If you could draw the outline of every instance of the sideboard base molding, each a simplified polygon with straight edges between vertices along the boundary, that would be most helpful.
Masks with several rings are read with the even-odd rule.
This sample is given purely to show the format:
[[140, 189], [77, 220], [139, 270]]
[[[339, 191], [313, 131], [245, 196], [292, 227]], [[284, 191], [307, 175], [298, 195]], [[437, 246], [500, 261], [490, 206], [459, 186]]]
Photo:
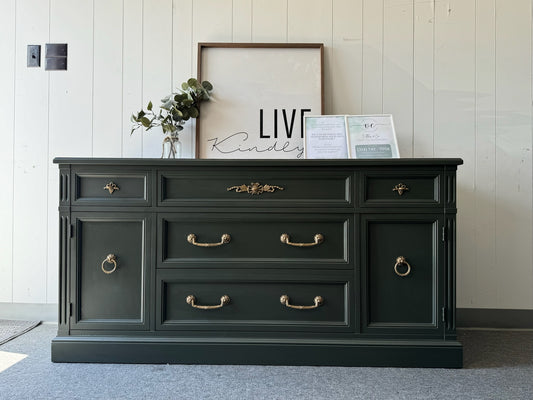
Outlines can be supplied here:
[[456, 341], [421, 340], [417, 341], [385, 340], [311, 340], [303, 342], [277, 340], [273, 341], [252, 339], [248, 341], [240, 339], [212, 340], [192, 338], [154, 338], [76, 337], [56, 337], [52, 342], [52, 362], [122, 363], [160, 363], [237, 365], [304, 365], [357, 367], [361, 366], [382, 367], [403, 367], [462, 368], [463, 360], [463, 349], [460, 343]]

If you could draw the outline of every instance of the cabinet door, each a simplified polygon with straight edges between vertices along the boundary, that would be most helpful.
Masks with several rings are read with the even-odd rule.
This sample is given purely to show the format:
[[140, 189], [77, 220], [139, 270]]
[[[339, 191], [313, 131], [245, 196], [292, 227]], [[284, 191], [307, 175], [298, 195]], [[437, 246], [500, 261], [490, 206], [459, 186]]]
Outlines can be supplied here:
[[415, 333], [440, 335], [443, 331], [440, 311], [443, 305], [443, 278], [444, 244], [441, 233], [442, 217], [437, 215], [381, 214], [381, 215], [362, 215], [362, 300], [363, 310], [362, 332], [389, 334]]
[[73, 220], [75, 224], [75, 235], [72, 265], [74, 270], [72, 274], [72, 318], [71, 329], [102, 329], [133, 330], [148, 329], [147, 312], [148, 284], [147, 263], [149, 259], [149, 244], [151, 219], [149, 215], [142, 214], [92, 213], [73, 213]]

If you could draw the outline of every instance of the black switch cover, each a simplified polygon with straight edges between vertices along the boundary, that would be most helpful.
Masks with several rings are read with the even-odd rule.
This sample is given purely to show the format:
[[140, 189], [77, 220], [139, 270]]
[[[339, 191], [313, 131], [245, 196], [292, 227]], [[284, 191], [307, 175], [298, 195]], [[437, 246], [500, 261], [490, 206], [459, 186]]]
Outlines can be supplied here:
[[40, 66], [41, 54], [40, 56], [41, 46], [39, 45], [28, 45], [27, 48], [27, 67], [40, 67]]
[[67, 58], [65, 57], [47, 57], [45, 60], [45, 70], [67, 70]]
[[51, 44], [46, 44], [46, 57], [67, 57], [67, 44], [61, 44], [49, 43]]
[[45, 70], [67, 70], [67, 44], [46, 44], [46, 49]]

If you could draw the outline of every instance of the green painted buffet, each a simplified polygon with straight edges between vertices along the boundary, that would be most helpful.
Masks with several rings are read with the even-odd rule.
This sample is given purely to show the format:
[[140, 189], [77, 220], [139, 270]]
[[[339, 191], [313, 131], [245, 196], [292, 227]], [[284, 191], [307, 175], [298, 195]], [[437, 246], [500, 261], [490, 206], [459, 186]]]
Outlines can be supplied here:
[[59, 214], [60, 227], [59, 306], [59, 332], [52, 342], [52, 362], [178, 363], [438, 367], [462, 367], [462, 346], [457, 340], [455, 325], [455, 261], [456, 171], [461, 159], [327, 160], [186, 160], [58, 158], [60, 185]]

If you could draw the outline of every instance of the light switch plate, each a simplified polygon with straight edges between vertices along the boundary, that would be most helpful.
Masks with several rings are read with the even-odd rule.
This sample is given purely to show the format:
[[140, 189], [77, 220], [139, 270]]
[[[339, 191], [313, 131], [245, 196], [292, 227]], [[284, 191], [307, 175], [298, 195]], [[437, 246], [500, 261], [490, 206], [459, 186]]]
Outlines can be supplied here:
[[41, 59], [41, 46], [39, 45], [28, 45], [27, 48], [27, 67], [40, 67]]

